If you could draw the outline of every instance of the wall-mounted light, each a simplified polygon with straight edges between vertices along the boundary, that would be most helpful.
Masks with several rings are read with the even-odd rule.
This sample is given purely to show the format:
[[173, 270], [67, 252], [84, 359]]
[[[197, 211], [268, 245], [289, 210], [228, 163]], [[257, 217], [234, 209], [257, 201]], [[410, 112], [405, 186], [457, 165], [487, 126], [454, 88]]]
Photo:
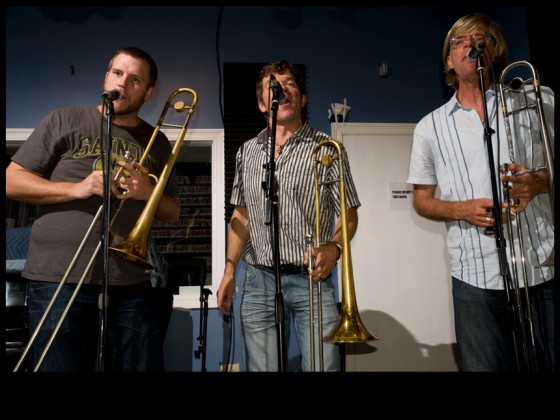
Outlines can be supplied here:
[[387, 78], [389, 74], [389, 68], [387, 63], [383, 63], [379, 64], [379, 76], [382, 78]]

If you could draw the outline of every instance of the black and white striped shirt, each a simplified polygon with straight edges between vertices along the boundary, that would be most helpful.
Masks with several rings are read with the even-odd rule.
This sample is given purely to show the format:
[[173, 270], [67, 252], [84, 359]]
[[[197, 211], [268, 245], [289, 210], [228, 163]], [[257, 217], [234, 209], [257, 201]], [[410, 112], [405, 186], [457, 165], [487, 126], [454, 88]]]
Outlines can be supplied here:
[[[306, 234], [315, 234], [315, 179], [313, 157], [316, 147], [321, 141], [329, 139], [326, 134], [312, 128], [306, 121], [286, 142], [275, 162], [276, 195], [278, 199], [280, 264], [304, 265], [303, 256], [307, 249]], [[264, 129], [261, 133], [241, 146], [236, 155], [236, 171], [232, 189], [231, 204], [246, 208], [249, 216], [250, 234], [243, 252], [243, 257], [249, 264], [273, 266], [271, 225], [265, 225], [266, 193], [264, 186], [267, 175], [267, 164], [270, 158], [270, 142], [268, 130]], [[331, 239], [335, 216], [340, 216], [340, 182], [335, 182], [320, 188], [320, 244]], [[347, 155], [344, 150], [342, 154], [343, 180], [347, 208], [357, 207], [361, 206], [351, 174]], [[339, 161], [335, 160], [331, 166], [317, 165], [318, 181], [339, 179]], [[334, 146], [327, 144], [317, 150], [317, 160], [327, 153], [335, 157], [339, 154]]]

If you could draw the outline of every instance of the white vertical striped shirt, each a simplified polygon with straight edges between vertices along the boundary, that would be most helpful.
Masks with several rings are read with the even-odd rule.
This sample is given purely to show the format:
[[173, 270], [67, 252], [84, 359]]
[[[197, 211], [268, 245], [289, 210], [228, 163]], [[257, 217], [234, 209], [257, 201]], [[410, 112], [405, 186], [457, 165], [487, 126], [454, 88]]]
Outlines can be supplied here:
[[[304, 265], [303, 256], [307, 250], [306, 234], [315, 234], [315, 177], [312, 157], [316, 147], [321, 141], [329, 138], [326, 134], [312, 128], [306, 121], [286, 142], [279, 157], [275, 160], [276, 172], [276, 192], [278, 199], [280, 264]], [[267, 175], [266, 165], [270, 159], [270, 140], [267, 135], [269, 130], [265, 129], [254, 138], [244, 143], [236, 154], [236, 171], [232, 189], [231, 204], [246, 208], [249, 216], [250, 235], [243, 252], [243, 257], [249, 264], [273, 266], [271, 225], [265, 225], [266, 190], [262, 187]], [[331, 238], [335, 216], [340, 216], [340, 183], [336, 182], [322, 188], [320, 199], [321, 230], [319, 242], [324, 243]], [[345, 150], [342, 157], [347, 208], [360, 207], [360, 203], [351, 174], [347, 155]], [[330, 180], [339, 178], [338, 160], [330, 166], [318, 165], [319, 180]], [[325, 154], [337, 155], [336, 149], [332, 146], [328, 145], [320, 148], [317, 155], [319, 159]]]
[[[489, 160], [483, 125], [474, 109], [464, 107], [457, 101], [456, 93], [447, 103], [424, 117], [415, 128], [407, 183], [437, 185], [443, 201], [462, 201], [480, 198], [492, 198]], [[488, 289], [504, 289], [503, 278], [499, 270], [498, 251], [495, 236], [486, 236], [483, 228], [474, 226], [463, 220], [446, 222], [448, 247], [451, 263], [451, 275], [476, 287]], [[521, 223], [528, 269], [528, 285], [535, 285], [554, 277], [554, 268], [540, 266], [554, 250], [554, 229], [549, 194], [541, 194], [533, 199], [513, 224]], [[511, 124], [514, 161], [533, 168], [543, 165], [542, 143], [536, 112], [524, 111], [515, 116], [515, 124]], [[496, 181], [501, 202], [502, 186], [499, 176], [500, 163], [512, 163], [499, 98], [495, 90], [487, 90], [486, 95], [490, 125], [493, 130], [492, 143]], [[554, 94], [549, 88], [543, 88], [541, 92], [551, 140], [554, 136]], [[520, 109], [530, 95], [534, 98], [532, 88], [527, 87], [525, 92], [507, 98], [509, 110]], [[509, 244], [507, 224], [503, 226], [507, 245], [506, 253], [509, 261]], [[522, 276], [520, 265], [517, 272]]]

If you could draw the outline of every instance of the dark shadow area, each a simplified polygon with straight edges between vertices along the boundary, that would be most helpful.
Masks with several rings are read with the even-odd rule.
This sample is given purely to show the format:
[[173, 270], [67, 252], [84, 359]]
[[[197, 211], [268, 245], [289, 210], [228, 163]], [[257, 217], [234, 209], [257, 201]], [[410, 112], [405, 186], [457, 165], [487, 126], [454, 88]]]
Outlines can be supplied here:
[[200, 286], [201, 282], [201, 279], [204, 280], [206, 276], [206, 263], [204, 259], [186, 257], [183, 253], [172, 254], [170, 253], [164, 256], [164, 258], [168, 264], [168, 274], [167, 279], [169, 287], [173, 294], [179, 294], [179, 290], [180, 286]]
[[152, 288], [155, 295], [156, 304], [158, 315], [159, 328], [162, 345], [164, 345], [167, 332], [173, 308], [173, 295], [170, 289], [166, 288]]
[[79, 24], [84, 22], [89, 18], [97, 14], [107, 20], [116, 20], [122, 18], [124, 11], [122, 7], [87, 7], [83, 6], [79, 7], [72, 7], [67, 6], [63, 7], [40, 7], [40, 12], [48, 19], [54, 22], [66, 22], [74, 24]]
[[172, 312], [171, 317], [167, 331], [164, 347], [164, 358], [166, 371], [169, 366], [173, 366], [173, 371], [180, 372], [193, 372], [193, 361], [194, 343], [193, 345], [194, 330], [193, 319], [189, 311], [175, 308]]
[[[24, 351], [29, 341], [30, 334], [27, 321], [27, 280], [23, 279], [21, 275], [27, 256], [29, 243], [30, 227], [6, 228], [6, 263], [5, 286], [5, 315], [4, 319], [5, 329], [6, 348], [5, 371], [9, 372], [13, 371]], [[25, 371], [28, 365], [24, 362], [19, 368], [19, 371]]]
[[543, 13], [542, 7], [532, 6], [527, 9], [526, 15], [528, 30], [531, 61], [536, 68], [539, 74], [539, 78], [543, 86], [549, 86], [554, 92], [558, 92], [558, 80], [555, 74], [556, 71], [555, 58], [554, 54], [550, 54], [550, 28], [553, 28], [558, 21], [558, 17], [556, 13]]
[[[6, 292], [5, 327], [6, 350], [5, 371], [12, 372], [20, 359], [29, 340], [29, 334], [27, 322], [27, 304], [26, 300], [27, 294], [27, 282], [22, 279], [19, 274], [11, 273], [7, 273], [5, 284]], [[20, 368], [21, 372], [25, 370], [27, 365], [23, 364]]]
[[360, 314], [363, 322], [373, 334], [380, 336], [380, 340], [346, 345], [347, 363], [347, 370], [360, 372], [395, 371], [403, 372], [418, 371], [429, 371], [433, 372], [450, 371], [458, 371], [458, 357], [456, 343], [440, 344], [434, 346], [418, 342], [406, 327], [388, 314], [378, 311], [366, 311]]

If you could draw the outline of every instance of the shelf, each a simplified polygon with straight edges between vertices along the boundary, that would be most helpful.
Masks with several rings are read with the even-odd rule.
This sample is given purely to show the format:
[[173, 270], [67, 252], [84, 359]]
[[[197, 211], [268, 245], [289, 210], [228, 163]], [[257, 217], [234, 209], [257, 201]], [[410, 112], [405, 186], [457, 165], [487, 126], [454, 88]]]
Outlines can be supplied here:
[[[212, 280], [205, 277], [212, 272], [212, 199], [211, 166], [206, 163], [179, 163], [175, 165], [177, 170], [181, 207], [181, 215], [178, 223], [171, 225], [160, 223], [154, 223], [151, 233], [157, 248], [157, 252], [166, 260], [169, 284], [176, 295], [182, 286], [199, 285], [201, 276], [207, 282]], [[204, 267], [202, 275], [200, 267]]]

